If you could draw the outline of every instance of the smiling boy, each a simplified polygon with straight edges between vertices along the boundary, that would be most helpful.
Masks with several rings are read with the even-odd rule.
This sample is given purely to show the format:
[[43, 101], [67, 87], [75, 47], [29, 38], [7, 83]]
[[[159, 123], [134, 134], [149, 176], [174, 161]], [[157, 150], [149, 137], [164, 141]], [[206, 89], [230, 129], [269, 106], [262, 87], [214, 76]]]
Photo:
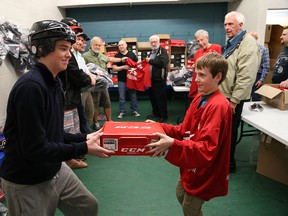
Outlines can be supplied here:
[[61, 81], [57, 75], [60, 71], [65, 70], [71, 57], [70, 49], [75, 40], [75, 35], [66, 24], [51, 20], [43, 20], [33, 24], [30, 30], [29, 40], [32, 52], [38, 61], [32, 69], [19, 78], [13, 87], [9, 96], [7, 108], [7, 117], [4, 130], [6, 141], [4, 151], [5, 155], [0, 170], [0, 174], [10, 216], [23, 215], [39, 216], [44, 215], [55, 215], [56, 208], [60, 209], [64, 215], [77, 215], [98, 216], [98, 201], [87, 189], [70, 168], [63, 162], [83, 154], [89, 154], [103, 158], [112, 152], [99, 146], [99, 139], [102, 134], [98, 132], [90, 134], [73, 134], [65, 133], [63, 125], [64, 113], [64, 94]]
[[195, 65], [197, 75], [196, 80], [198, 87], [200, 93], [196, 95], [189, 108], [182, 124], [175, 126], [168, 124], [161, 124], [166, 134], [155, 133], [161, 138], [157, 143], [149, 144], [145, 147], [154, 147], [148, 153], [154, 153], [154, 156], [161, 156], [168, 150], [165, 159], [174, 165], [180, 168], [180, 175], [176, 187], [176, 195], [178, 200], [182, 207], [184, 215], [195, 216], [203, 216], [201, 209], [204, 202], [218, 196], [225, 196], [228, 192], [229, 161], [231, 133], [232, 113], [228, 100], [219, 92], [218, 85], [225, 79], [228, 68], [227, 61], [219, 53], [211, 52], [199, 58]]

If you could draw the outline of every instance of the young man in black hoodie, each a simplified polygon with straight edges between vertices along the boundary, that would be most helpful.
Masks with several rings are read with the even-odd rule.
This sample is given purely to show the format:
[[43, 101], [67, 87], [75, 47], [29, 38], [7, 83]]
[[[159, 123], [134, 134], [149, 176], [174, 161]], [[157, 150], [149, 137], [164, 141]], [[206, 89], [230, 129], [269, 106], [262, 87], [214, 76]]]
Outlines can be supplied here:
[[7, 116], [4, 132], [6, 139], [6, 145], [4, 150], [5, 156], [0, 171], [3, 182], [3, 189], [11, 216], [20, 215], [54, 215], [57, 207], [66, 215], [90, 215], [96, 216], [98, 211], [98, 203], [96, 198], [91, 194], [68, 166], [62, 162], [84, 154], [94, 155], [106, 159], [112, 152], [99, 146], [99, 139], [102, 134], [98, 132], [90, 134], [73, 134], [65, 133], [63, 128], [64, 108], [64, 94], [61, 82], [57, 75], [61, 71], [65, 70], [71, 57], [70, 49], [75, 40], [75, 34], [66, 24], [51, 20], [45, 20], [34, 23], [31, 28], [29, 38], [32, 52], [38, 60], [37, 64], [17, 81], [12, 89], [8, 99]]

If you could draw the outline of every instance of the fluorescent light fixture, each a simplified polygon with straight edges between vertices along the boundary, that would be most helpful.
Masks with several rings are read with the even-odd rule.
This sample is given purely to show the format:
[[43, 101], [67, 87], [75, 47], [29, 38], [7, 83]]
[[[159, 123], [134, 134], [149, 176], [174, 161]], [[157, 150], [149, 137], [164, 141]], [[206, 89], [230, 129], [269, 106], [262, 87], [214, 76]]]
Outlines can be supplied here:
[[268, 9], [267, 13], [266, 22], [267, 25], [275, 25], [288, 26], [288, 9]]
[[91, 6], [110, 5], [127, 5], [151, 3], [151, 4], [155, 3], [159, 3], [172, 2], [179, 2], [182, 0], [96, 0], [98, 1], [92, 0], [57, 0], [57, 6], [60, 7], [70, 7], [83, 6], [87, 7]]

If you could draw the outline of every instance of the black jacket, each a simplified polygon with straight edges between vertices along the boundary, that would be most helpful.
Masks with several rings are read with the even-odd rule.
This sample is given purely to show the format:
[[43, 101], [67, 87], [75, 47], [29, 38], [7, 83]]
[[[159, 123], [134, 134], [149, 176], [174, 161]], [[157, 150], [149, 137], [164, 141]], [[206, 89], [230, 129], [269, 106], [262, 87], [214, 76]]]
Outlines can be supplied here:
[[13, 87], [9, 96], [7, 108], [7, 116], [4, 131], [6, 142], [4, 150], [5, 155], [0, 170], [0, 176], [9, 181], [19, 184], [34, 184], [43, 182], [52, 178], [59, 170], [62, 162], [87, 153], [86, 135], [78, 134], [76, 135], [65, 133], [63, 125], [64, 113], [64, 98], [61, 81], [58, 77], [54, 78], [51, 72], [42, 64], [36, 64], [29, 72], [20, 77]]
[[167, 64], [169, 63], [169, 59], [168, 54], [166, 50], [160, 46], [158, 50], [157, 51], [156, 56], [154, 59], [150, 59], [149, 64], [152, 65], [152, 76], [151, 78], [152, 82], [158, 82], [165, 81], [166, 83], [167, 73]]
[[81, 88], [83, 88], [89, 85], [90, 85], [91, 81], [90, 77], [81, 69], [80, 70], [76, 59], [73, 53], [71, 52], [72, 57], [70, 59], [66, 70], [59, 73], [58, 75], [61, 80], [63, 84], [63, 88], [65, 96], [65, 110], [75, 108], [80, 104], [81, 100]]

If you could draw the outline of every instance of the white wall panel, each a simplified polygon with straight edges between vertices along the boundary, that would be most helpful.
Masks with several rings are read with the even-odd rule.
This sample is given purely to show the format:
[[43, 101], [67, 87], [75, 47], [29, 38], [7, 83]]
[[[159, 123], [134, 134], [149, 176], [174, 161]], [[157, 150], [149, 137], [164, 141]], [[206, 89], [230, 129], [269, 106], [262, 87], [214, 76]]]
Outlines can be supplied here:
[[[61, 20], [63, 12], [60, 11], [56, 6], [56, 0], [43, 1], [35, 0], [1, 0], [0, 3], [1, 12], [0, 19], [1, 20], [5, 19], [19, 26], [19, 28], [30, 28], [32, 24], [36, 21], [46, 19], [50, 19]], [[6, 59], [0, 67], [0, 122], [0, 127], [6, 116], [6, 107], [9, 93], [13, 85], [20, 75], [20, 74], [15, 71], [9, 61]]]

